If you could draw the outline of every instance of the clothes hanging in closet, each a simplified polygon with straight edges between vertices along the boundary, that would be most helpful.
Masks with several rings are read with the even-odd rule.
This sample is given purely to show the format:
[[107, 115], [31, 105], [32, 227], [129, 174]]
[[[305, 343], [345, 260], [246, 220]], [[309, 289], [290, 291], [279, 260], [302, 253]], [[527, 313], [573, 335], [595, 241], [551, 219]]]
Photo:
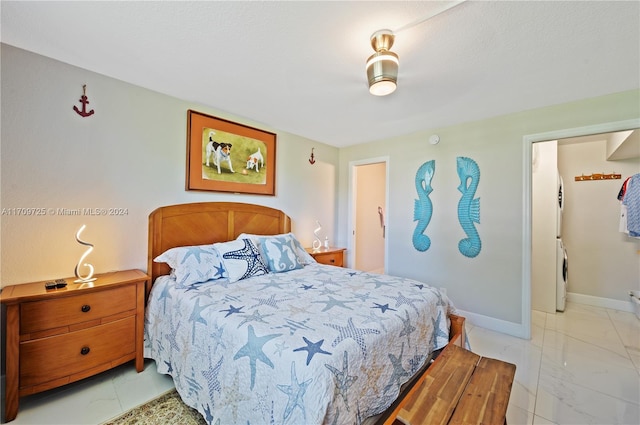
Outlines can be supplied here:
[[632, 176], [625, 180], [618, 195], [618, 199], [621, 200], [621, 215], [620, 230], [623, 231], [633, 237], [640, 237], [640, 173]]

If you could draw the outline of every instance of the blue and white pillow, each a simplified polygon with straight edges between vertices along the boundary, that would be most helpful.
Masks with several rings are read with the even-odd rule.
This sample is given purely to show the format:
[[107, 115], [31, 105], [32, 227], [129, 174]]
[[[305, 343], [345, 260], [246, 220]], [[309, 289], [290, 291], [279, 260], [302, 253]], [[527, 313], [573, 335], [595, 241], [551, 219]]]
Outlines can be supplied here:
[[306, 251], [302, 245], [298, 240], [293, 233], [287, 233], [292, 237], [293, 243], [296, 248], [296, 252], [301, 263], [301, 264], [306, 265], [316, 263], [316, 260]]
[[291, 233], [273, 235], [265, 236], [267, 235], [247, 234], [244, 233], [239, 235], [237, 239], [249, 238], [257, 245], [260, 251], [262, 251], [266, 258], [264, 250], [261, 245], [261, 240], [265, 238], [275, 238], [284, 237], [290, 239], [292, 244], [294, 248], [294, 251], [297, 256], [298, 261], [302, 266], [314, 263], [316, 263], [315, 259], [303, 248], [301, 243], [297, 239], [294, 234], [290, 232]]
[[220, 243], [216, 243], [213, 245], [222, 259], [224, 267], [228, 274], [229, 281], [234, 282], [254, 276], [263, 275], [269, 273], [268, 267], [254, 243], [249, 238]]
[[268, 265], [270, 271], [275, 273], [288, 271], [298, 269], [304, 267], [300, 261], [296, 252], [296, 248], [293, 242], [293, 238], [287, 234], [281, 236], [259, 237], [260, 244], [260, 248]]
[[178, 285], [184, 287], [214, 279], [220, 279], [228, 276], [223, 265], [222, 260], [213, 245], [202, 245], [198, 246], [189, 246], [172, 248], [155, 258], [153, 262], [162, 262], [167, 263], [170, 267]]

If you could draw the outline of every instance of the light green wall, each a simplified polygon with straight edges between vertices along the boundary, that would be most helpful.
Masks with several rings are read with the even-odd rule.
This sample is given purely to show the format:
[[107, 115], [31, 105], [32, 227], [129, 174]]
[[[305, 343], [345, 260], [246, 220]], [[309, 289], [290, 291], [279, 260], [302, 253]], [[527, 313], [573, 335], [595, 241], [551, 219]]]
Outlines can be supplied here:
[[[2, 44], [1, 84], [0, 208], [128, 208], [128, 215], [118, 217], [0, 216], [2, 285], [69, 276], [83, 250], [74, 240], [75, 231], [85, 222], [88, 226], [83, 236], [96, 246], [90, 260], [98, 272], [128, 268], [146, 269], [148, 213], [162, 205], [201, 201], [234, 201], [261, 204], [282, 209], [292, 217], [294, 231], [305, 244], [310, 244], [316, 219], [336, 245], [348, 246], [348, 162], [388, 155], [390, 183], [389, 206], [387, 213], [388, 273], [417, 278], [438, 287], [445, 287], [459, 309], [513, 323], [521, 323], [524, 213], [523, 208], [523, 136], [533, 134], [640, 117], [640, 91], [627, 92], [438, 129], [427, 130], [382, 141], [339, 149], [275, 129], [248, 119], [164, 95]], [[188, 108], [277, 133], [276, 197], [185, 191], [186, 112]], [[456, 218], [460, 182], [456, 172], [456, 156], [471, 156], [480, 166], [481, 223], [477, 225], [483, 244], [480, 256], [469, 260], [457, 251], [457, 242], [465, 236]], [[417, 252], [412, 245], [415, 172], [422, 163], [436, 159], [436, 171], [432, 184], [433, 217], [426, 233], [433, 241], [427, 252]], [[84, 83], [95, 115], [82, 119], [71, 110], [77, 104]], [[442, 141], [436, 146], [427, 143], [431, 134], [438, 134]], [[317, 160], [313, 167], [307, 162], [312, 146]]]
[[[73, 276], [74, 267], [85, 249], [74, 240], [75, 231], [84, 223], [88, 224], [82, 238], [96, 245], [88, 260], [98, 272], [130, 268], [146, 269], [147, 245], [147, 216], [157, 207], [170, 204], [209, 201], [233, 201], [259, 204], [281, 209], [291, 216], [294, 230], [304, 244], [311, 246], [316, 219], [320, 220], [330, 239], [334, 241], [336, 209], [335, 193], [338, 158], [337, 148], [278, 130], [242, 117], [157, 93], [6, 45], [1, 44], [1, 56], [1, 208], [53, 208], [127, 208], [125, 216], [103, 217], [46, 215], [42, 216], [20, 216], [5, 214], [1, 216], [1, 286], [47, 279]], [[265, 196], [185, 191], [186, 137], [187, 109], [191, 109], [277, 133], [276, 197]], [[95, 115], [83, 119], [72, 110], [82, 93], [82, 84], [87, 84], [87, 95]], [[307, 161], [313, 147], [317, 161], [313, 166]]]
[[[524, 175], [524, 136], [528, 135], [636, 118], [640, 117], [640, 91], [637, 90], [532, 110], [444, 128], [428, 129], [417, 133], [341, 149], [338, 186], [339, 226], [340, 244], [348, 244], [349, 184], [349, 162], [388, 155], [390, 187], [387, 231], [388, 245], [388, 273], [419, 279], [437, 287], [444, 287], [458, 308], [475, 314], [513, 323], [522, 323], [523, 275], [523, 237], [526, 212], [523, 207]], [[476, 197], [480, 197], [481, 223], [476, 225], [482, 241], [482, 250], [476, 258], [465, 258], [457, 249], [458, 240], [466, 237], [458, 222], [457, 207], [461, 194], [457, 189], [461, 182], [456, 171], [457, 156], [471, 157], [479, 164], [481, 175]], [[418, 167], [428, 160], [435, 160], [436, 170], [432, 182], [433, 217], [426, 231], [432, 242], [429, 250], [420, 252], [413, 248], [412, 235], [416, 224], [413, 220], [414, 201], [417, 197], [414, 181]], [[428, 143], [431, 134], [439, 134], [441, 141], [436, 146]]]

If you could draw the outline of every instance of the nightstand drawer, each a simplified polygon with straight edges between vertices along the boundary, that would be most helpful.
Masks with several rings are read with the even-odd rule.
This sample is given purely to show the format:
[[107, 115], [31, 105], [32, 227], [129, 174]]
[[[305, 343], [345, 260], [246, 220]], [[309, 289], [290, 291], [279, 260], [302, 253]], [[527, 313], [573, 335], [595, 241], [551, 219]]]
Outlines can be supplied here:
[[20, 343], [20, 388], [43, 384], [47, 382], [79, 373], [106, 363], [111, 367], [111, 361], [120, 361], [127, 356], [132, 360], [136, 354], [135, 331], [136, 324], [134, 315], [127, 318], [75, 332]]
[[128, 311], [136, 311], [136, 286], [128, 285], [122, 287], [101, 291], [82, 293], [75, 292], [72, 296], [40, 301], [28, 302], [22, 304], [20, 308], [20, 334], [27, 334], [48, 329], [54, 329], [84, 322], [94, 321]]
[[344, 256], [342, 251], [336, 252], [320, 253], [314, 254], [314, 257], [318, 263], [335, 266], [342, 267], [343, 265], [343, 256]]

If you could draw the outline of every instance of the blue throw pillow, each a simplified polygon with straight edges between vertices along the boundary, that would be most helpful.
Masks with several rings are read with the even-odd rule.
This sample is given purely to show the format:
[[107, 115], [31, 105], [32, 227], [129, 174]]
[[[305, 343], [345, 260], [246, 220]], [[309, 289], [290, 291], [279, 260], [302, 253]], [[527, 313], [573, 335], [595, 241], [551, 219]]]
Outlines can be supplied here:
[[260, 247], [268, 265], [270, 271], [275, 273], [288, 271], [298, 269], [304, 267], [300, 261], [296, 252], [296, 248], [293, 242], [293, 238], [288, 235], [280, 235], [282, 236], [259, 237]]

